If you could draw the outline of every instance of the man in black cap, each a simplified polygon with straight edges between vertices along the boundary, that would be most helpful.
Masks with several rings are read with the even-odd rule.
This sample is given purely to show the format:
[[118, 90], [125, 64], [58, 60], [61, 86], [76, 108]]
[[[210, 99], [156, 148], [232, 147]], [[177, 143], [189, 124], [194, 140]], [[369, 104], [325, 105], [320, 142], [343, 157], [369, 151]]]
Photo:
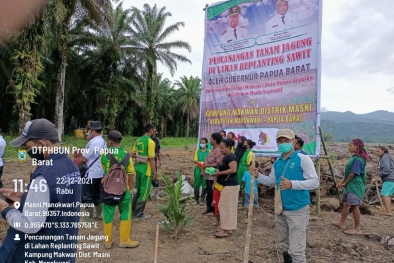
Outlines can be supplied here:
[[[37, 161], [45, 161], [44, 165], [37, 167], [30, 177], [30, 182], [25, 192], [14, 192], [14, 189], [0, 189], [0, 193], [15, 201], [19, 200], [20, 204], [16, 209], [0, 199], [1, 216], [10, 224], [7, 234], [0, 250], [0, 263], [18, 263], [43, 261], [48, 262], [52, 259], [53, 253], [58, 250], [55, 244], [59, 244], [54, 238], [67, 236], [78, 237], [78, 228], [80, 207], [81, 185], [79, 180], [80, 174], [77, 167], [66, 154], [61, 152], [57, 129], [54, 124], [45, 119], [37, 119], [27, 122], [21, 136], [10, 142], [13, 147], [21, 147], [26, 150], [29, 156]], [[60, 261], [75, 263], [75, 257], [72, 256], [76, 253], [77, 238], [62, 238], [62, 247], [63, 256], [55, 258]], [[16, 242], [16, 237], [20, 237]]]
[[3, 167], [4, 165], [3, 158], [2, 158], [4, 154], [6, 146], [6, 143], [2, 135], [2, 131], [0, 128], [0, 188], [3, 188], [3, 184], [1, 179], [3, 172]]
[[[100, 196], [100, 190], [101, 180], [104, 172], [99, 160], [101, 153], [105, 151], [107, 147], [106, 143], [101, 134], [102, 128], [100, 121], [91, 121], [88, 127], [88, 137], [91, 138], [87, 144], [82, 155], [77, 162], [78, 165], [82, 164], [86, 164], [88, 168], [85, 177], [90, 178], [83, 184], [82, 199], [82, 203], [89, 204], [93, 204], [96, 209], [96, 219], [102, 219], [102, 202]], [[91, 207], [87, 207], [85, 211], [89, 212], [89, 217], [85, 217], [85, 221], [92, 221], [93, 215], [93, 206]]]
[[228, 12], [229, 25], [227, 29], [223, 31], [220, 37], [221, 41], [222, 44], [234, 42], [238, 40], [245, 39], [247, 36], [247, 30], [245, 26], [240, 26], [239, 24], [240, 16], [240, 12], [241, 10], [239, 6], [235, 6], [231, 8], [230, 8]]

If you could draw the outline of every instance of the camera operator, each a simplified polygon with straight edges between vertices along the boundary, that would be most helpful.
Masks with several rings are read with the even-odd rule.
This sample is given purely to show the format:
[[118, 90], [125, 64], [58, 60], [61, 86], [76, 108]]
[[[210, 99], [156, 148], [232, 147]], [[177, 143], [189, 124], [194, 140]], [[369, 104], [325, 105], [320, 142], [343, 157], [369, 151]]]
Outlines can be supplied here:
[[[0, 208], [2, 217], [7, 220], [11, 226], [0, 249], [0, 263], [18, 263], [31, 262], [35, 260], [50, 261], [58, 250], [51, 245], [61, 245], [56, 241], [61, 240], [62, 252], [66, 253], [76, 253], [77, 239], [69, 239], [64, 236], [78, 236], [78, 227], [72, 224], [79, 222], [79, 216], [75, 215], [81, 210], [76, 204], [80, 203], [81, 189], [80, 181], [76, 180], [80, 175], [77, 167], [65, 153], [56, 153], [56, 148], [60, 148], [57, 129], [54, 124], [45, 119], [37, 119], [27, 122], [21, 136], [10, 142], [11, 146], [15, 147], [22, 146], [27, 152], [31, 158], [40, 163], [31, 175], [29, 184], [25, 192], [16, 192], [12, 189], [0, 189], [0, 193], [14, 201], [20, 200], [20, 206], [12, 207], [4, 201], [0, 200]], [[75, 257], [62, 255], [56, 257], [57, 260], [75, 263]], [[61, 216], [65, 213], [74, 213], [70, 216]], [[65, 191], [72, 194], [64, 194]], [[64, 182], [60, 180], [65, 178]]]

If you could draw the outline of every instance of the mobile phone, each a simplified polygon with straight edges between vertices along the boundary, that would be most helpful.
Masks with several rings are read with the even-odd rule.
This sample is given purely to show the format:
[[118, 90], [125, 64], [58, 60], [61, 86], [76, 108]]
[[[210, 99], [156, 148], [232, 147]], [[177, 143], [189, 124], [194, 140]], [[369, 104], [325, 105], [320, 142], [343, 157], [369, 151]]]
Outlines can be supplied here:
[[15, 202], [10, 199], [6, 197], [2, 194], [0, 192], [0, 200], [2, 200], [8, 203], [8, 204], [12, 204]]

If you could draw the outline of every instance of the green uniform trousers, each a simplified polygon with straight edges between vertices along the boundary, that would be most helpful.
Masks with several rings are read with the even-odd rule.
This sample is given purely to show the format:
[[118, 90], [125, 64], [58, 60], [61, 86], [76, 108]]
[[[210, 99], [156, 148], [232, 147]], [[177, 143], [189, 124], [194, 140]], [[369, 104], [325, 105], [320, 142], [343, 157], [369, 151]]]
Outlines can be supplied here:
[[[131, 195], [129, 190], [127, 190], [125, 195], [121, 203], [117, 205], [120, 215], [120, 220], [131, 220]], [[111, 223], [113, 222], [113, 218], [115, 213], [115, 210], [116, 206], [114, 206], [103, 203], [103, 215], [104, 221], [106, 224]]]
[[197, 166], [195, 166], [194, 173], [194, 189], [196, 190], [200, 188], [201, 185], [204, 190], [207, 186], [206, 179], [201, 174], [201, 169]]
[[147, 201], [150, 195], [151, 186], [152, 182], [152, 176], [147, 176], [145, 171], [142, 173], [137, 170], [136, 171], [136, 189], [137, 187], [136, 197], [138, 197], [138, 200], [141, 201]]

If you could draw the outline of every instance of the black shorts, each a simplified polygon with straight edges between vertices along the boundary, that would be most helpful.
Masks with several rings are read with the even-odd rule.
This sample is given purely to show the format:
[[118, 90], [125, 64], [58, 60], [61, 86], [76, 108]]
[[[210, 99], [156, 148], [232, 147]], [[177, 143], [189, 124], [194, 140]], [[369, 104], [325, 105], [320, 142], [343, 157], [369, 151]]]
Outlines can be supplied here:
[[102, 203], [100, 194], [101, 182], [102, 178], [93, 178], [91, 184], [89, 179], [82, 185], [82, 195], [81, 200], [82, 198], [82, 203], [93, 203], [96, 205]]

